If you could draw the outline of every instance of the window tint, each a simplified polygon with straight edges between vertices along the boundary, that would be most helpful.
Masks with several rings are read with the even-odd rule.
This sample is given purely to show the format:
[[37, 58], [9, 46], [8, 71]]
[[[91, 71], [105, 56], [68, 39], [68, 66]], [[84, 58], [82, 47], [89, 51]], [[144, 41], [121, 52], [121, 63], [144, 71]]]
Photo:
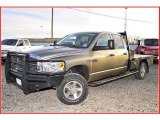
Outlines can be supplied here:
[[2, 41], [2, 45], [8, 45], [15, 46], [18, 40], [16, 39], [6, 39]]
[[158, 46], [158, 39], [145, 39], [144, 43], [146, 47], [147, 46]]
[[71, 47], [82, 48], [87, 48], [97, 35], [98, 34], [92, 33], [81, 33], [77, 34], [72, 34], [65, 37], [59, 41], [56, 45], [62, 46], [60, 45], [65, 46]]
[[121, 35], [115, 34], [114, 33], [113, 38], [115, 41], [115, 48], [118, 49], [123, 49], [124, 47], [124, 45]]
[[97, 42], [96, 46], [101, 47], [108, 47], [108, 40], [110, 39], [110, 35], [109, 34], [105, 34], [101, 36], [100, 36], [99, 40]]

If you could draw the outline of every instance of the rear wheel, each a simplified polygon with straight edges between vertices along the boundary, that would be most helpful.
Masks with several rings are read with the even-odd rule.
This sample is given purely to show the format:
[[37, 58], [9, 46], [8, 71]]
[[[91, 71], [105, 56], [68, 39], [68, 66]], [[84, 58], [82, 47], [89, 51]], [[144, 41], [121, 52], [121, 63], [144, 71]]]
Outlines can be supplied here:
[[147, 66], [145, 62], [142, 62], [140, 66], [139, 65], [138, 73], [134, 76], [138, 79], [144, 79], [145, 75], [147, 71]]
[[85, 100], [88, 94], [88, 85], [86, 79], [82, 76], [76, 73], [67, 73], [69, 74], [65, 75], [63, 82], [61, 84], [57, 89], [57, 96], [59, 100], [63, 103], [68, 105], [72, 105], [77, 104]]

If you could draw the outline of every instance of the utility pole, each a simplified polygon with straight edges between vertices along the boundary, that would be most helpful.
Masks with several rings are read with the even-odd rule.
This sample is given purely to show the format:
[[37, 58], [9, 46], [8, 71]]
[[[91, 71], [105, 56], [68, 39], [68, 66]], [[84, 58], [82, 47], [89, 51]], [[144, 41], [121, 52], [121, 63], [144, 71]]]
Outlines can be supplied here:
[[124, 29], [125, 33], [127, 30], [127, 8], [125, 8], [125, 18]]
[[51, 39], [53, 42], [53, 9], [52, 7], [51, 19]]

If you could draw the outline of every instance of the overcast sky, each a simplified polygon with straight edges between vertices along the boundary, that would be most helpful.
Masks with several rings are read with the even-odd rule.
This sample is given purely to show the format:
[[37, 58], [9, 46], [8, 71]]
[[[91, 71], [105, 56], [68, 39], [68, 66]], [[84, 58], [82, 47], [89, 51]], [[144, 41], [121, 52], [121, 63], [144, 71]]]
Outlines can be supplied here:
[[[2, 39], [9, 38], [25, 38], [32, 37], [36, 38], [45, 37], [50, 37], [51, 25], [51, 8], [2, 8]], [[72, 9], [64, 8], [54, 8], [54, 37], [62, 37], [66, 35], [66, 34], [85, 31], [106, 31], [117, 32], [124, 31], [124, 19], [118, 19], [110, 17], [93, 14], [83, 12]], [[158, 8], [128, 8], [127, 11], [127, 18], [129, 19], [133, 19], [143, 21], [149, 21], [147, 22], [127, 21], [127, 31], [129, 35], [136, 36], [134, 35], [139, 36], [144, 38], [147, 37], [154, 37], [158, 38], [158, 29], [159, 23], [158, 18], [159, 14], [158, 12]], [[125, 14], [125, 9], [123, 8], [76, 8], [76, 9], [105, 15], [118, 17], [123, 18], [124, 18]], [[147, 23], [150, 22], [152, 23]]]

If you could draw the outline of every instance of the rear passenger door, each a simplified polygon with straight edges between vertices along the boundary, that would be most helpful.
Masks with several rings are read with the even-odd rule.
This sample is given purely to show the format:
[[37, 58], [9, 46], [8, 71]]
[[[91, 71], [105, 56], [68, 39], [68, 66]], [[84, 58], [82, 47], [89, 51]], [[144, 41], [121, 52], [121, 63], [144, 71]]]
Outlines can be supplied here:
[[119, 34], [112, 34], [112, 36], [115, 42], [115, 53], [114, 64], [115, 72], [114, 74], [116, 75], [121, 73], [126, 72], [128, 64], [128, 52], [127, 47], [125, 41], [121, 35]]

